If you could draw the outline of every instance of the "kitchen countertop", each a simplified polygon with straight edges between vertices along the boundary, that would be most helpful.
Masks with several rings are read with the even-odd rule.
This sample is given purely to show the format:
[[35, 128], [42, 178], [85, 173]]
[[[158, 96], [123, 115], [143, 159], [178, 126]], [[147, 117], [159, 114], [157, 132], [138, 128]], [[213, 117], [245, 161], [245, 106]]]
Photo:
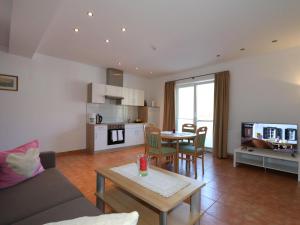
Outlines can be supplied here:
[[105, 125], [120, 124], [129, 125], [143, 125], [146, 123], [140, 123], [128, 122], [130, 123], [126, 122], [118, 122], [114, 123], [107, 123], [95, 124], [91, 124], [88, 123], [86, 124], [94, 126]]

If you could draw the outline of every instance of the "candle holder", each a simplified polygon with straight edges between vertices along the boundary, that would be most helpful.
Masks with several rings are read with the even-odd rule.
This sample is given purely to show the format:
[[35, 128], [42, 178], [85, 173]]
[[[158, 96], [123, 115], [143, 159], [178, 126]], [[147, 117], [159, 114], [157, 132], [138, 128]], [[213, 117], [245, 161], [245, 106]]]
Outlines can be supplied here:
[[138, 154], [137, 157], [137, 164], [138, 172], [140, 176], [146, 176], [148, 175], [149, 165], [149, 157], [145, 154]]

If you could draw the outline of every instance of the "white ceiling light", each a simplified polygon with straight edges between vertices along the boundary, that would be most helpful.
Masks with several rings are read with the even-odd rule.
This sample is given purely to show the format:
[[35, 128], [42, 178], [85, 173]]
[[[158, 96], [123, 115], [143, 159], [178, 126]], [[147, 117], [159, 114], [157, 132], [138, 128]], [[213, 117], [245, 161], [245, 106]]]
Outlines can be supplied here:
[[139, 70], [139, 68], [137, 67], [134, 69]]
[[88, 11], [87, 14], [90, 18], [91, 17], [93, 16], [93, 12], [92, 11]]
[[118, 66], [121, 66], [121, 62], [118, 62]]
[[105, 42], [108, 43], [111, 41], [108, 39], [106, 39]]
[[150, 71], [150, 74], [152, 74], [152, 71]]
[[126, 32], [126, 28], [124, 27], [123, 26], [121, 30], [123, 31], [121, 32]]
[[74, 28], [74, 30], [77, 34], [79, 32], [79, 28]]

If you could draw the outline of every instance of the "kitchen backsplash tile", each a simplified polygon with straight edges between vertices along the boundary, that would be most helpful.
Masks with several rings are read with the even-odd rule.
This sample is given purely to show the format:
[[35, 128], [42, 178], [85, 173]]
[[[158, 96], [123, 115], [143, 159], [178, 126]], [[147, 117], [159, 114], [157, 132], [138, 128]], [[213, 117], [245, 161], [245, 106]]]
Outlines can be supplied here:
[[138, 107], [136, 106], [128, 106], [112, 104], [108, 103], [103, 103], [105, 104], [87, 104], [87, 106], [86, 113], [87, 111], [87, 116], [91, 113], [99, 113], [103, 118], [103, 123], [125, 122], [128, 122], [129, 119], [131, 122], [138, 118]]

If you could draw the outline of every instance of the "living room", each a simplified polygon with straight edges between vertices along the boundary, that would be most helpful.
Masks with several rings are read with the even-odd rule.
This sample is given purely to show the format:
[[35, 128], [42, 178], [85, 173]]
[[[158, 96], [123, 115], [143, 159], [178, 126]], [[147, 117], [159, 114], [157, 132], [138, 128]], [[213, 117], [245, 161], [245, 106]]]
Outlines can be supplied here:
[[[235, 150], [241, 146], [242, 124], [247, 122], [273, 124], [298, 125], [300, 110], [297, 100], [300, 94], [300, 46], [299, 13], [300, 5], [298, 1], [244, 1], [232, 0], [222, 3], [216, 0], [183, 2], [179, 1], [136, 1], [132, 2], [114, 1], [39, 1], [35, 0], [17, 1], [0, 0], [0, 103], [0, 145], [2, 161], [6, 151], [29, 142], [47, 155], [52, 163], [43, 165], [45, 159], [41, 155], [41, 164], [48, 173], [48, 167], [54, 167], [53, 151], [56, 155], [56, 168], [82, 193], [77, 193], [69, 199], [79, 198], [87, 208], [99, 206], [100, 197], [95, 197], [97, 177], [95, 171], [135, 162], [145, 152], [144, 123], [151, 122], [159, 129], [164, 143], [168, 134], [174, 138], [167, 145], [177, 151], [176, 156], [168, 156], [161, 160], [151, 160], [151, 166], [162, 167], [164, 171], [175, 172], [192, 180], [201, 191], [201, 209], [198, 220], [203, 224], [298, 224], [300, 219], [297, 212], [300, 208], [300, 193], [297, 174], [243, 164], [233, 167]], [[101, 211], [88, 210], [72, 205], [72, 213], [52, 219], [49, 207], [20, 212], [20, 217], [4, 217], [6, 205], [0, 214], [0, 224], [43, 224], [85, 216], [97, 216]], [[182, 132], [182, 123], [195, 124], [196, 128], [207, 127], [204, 156], [193, 161], [182, 159], [178, 152], [176, 134]], [[215, 106], [216, 90], [200, 94], [195, 93], [210, 82], [215, 89], [218, 76], [224, 71], [228, 72], [228, 99], [220, 98], [228, 108], [228, 115], [218, 120], [226, 129], [217, 136], [213, 130], [216, 111], [223, 112]], [[88, 84], [102, 85], [107, 92], [109, 86], [117, 86], [124, 95], [103, 93], [95, 100], [89, 98]], [[10, 188], [18, 188], [23, 193], [32, 196], [19, 186], [27, 183], [23, 180], [20, 184], [0, 190], [0, 200], [9, 204], [15, 193], [7, 194]], [[174, 82], [173, 107], [166, 107], [166, 83]], [[108, 67], [122, 76], [121, 86], [109, 81]], [[171, 222], [173, 217], [158, 213], [154, 223], [164, 224], [165, 215]], [[181, 88], [190, 88], [192, 94], [187, 97], [179, 94]], [[215, 142], [219, 139], [221, 155], [216, 154]], [[99, 140], [95, 137], [96, 129], [105, 131]], [[105, 205], [106, 213], [121, 211]], [[142, 109], [152, 110], [147, 113], [149, 120], [145, 121]], [[59, 195], [55, 204], [60, 205], [65, 197]], [[288, 151], [287, 156], [290, 160], [298, 159], [298, 153], [294, 158]], [[143, 220], [143, 215], [137, 209], [132, 209], [139, 212], [139, 221]], [[5, 87], [7, 80], [13, 83], [12, 87]], [[41, 211], [46, 212], [38, 217], [34, 215]], [[18, 210], [12, 206], [8, 212]], [[144, 96], [137, 100], [133, 100], [137, 96]], [[111, 136], [111, 144], [106, 140]]]

